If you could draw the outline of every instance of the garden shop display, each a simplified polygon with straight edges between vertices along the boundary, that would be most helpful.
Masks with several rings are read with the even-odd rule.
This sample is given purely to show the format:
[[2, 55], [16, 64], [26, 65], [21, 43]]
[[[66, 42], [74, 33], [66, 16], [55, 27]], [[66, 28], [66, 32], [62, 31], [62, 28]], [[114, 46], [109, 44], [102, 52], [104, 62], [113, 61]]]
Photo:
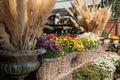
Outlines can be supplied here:
[[[63, 51], [65, 51], [65, 53], [69, 53], [75, 51], [81, 51], [85, 49], [85, 50], [94, 48], [99, 45], [97, 44], [100, 42], [95, 41], [91, 38], [86, 36], [81, 36], [79, 35], [78, 37], [74, 38], [68, 37], [70, 36], [66, 36], [54, 37], [50, 39], [60, 42], [58, 43], [62, 43], [61, 44], [63, 47]], [[76, 46], [76, 44], [77, 44], [77, 45]]]
[[91, 62], [85, 64], [81, 67], [77, 69], [73, 72], [73, 80], [103, 80], [108, 77], [113, 76], [114, 73], [117, 65], [119, 64], [120, 57], [115, 53], [109, 52], [104, 52], [104, 54], [100, 56], [96, 59], [91, 61]]
[[[60, 74], [69, 72], [69, 70], [70, 70], [76, 66], [77, 66], [82, 63], [83, 63], [86, 58], [86, 61], [89, 60], [92, 58], [93, 58], [100, 54], [98, 53], [97, 52], [101, 51], [99, 49], [98, 41], [93, 38], [97, 37], [93, 34], [95, 33], [89, 33], [93, 35], [89, 35], [92, 37], [82, 35], [77, 37], [73, 38], [67, 35], [58, 36], [54, 36], [50, 38], [42, 38], [38, 39], [36, 46], [37, 49], [38, 47], [38, 49], [42, 47], [46, 49], [46, 53], [42, 55], [44, 59], [42, 60], [42, 64], [39, 70], [38, 71], [37, 76], [38, 74], [38, 80], [43, 80], [47, 79], [50, 80], [48, 79], [54, 80], [54, 78]], [[98, 49], [94, 55], [95, 49], [93, 50], [91, 49], [95, 48], [96, 46], [96, 49]], [[83, 59], [84, 57], [84, 61]], [[88, 58], [89, 56], [89, 59]]]
[[[108, 21], [111, 16], [111, 6], [107, 6], [103, 8], [97, 6], [95, 0], [92, 0], [93, 4], [93, 7], [90, 7], [90, 9], [86, 1], [87, 0], [84, 0], [84, 3], [81, 1], [83, 0], [73, 0], [71, 3], [73, 10], [74, 11], [72, 11], [66, 7], [64, 8], [67, 10], [71, 17], [70, 18], [74, 25], [82, 30], [80, 31], [83, 31], [83, 28], [85, 32], [92, 32], [99, 36], [101, 36], [103, 29], [104, 31], [105, 25], [106, 25]], [[83, 4], [82, 6], [82, 2]]]
[[[38, 49], [41, 48], [41, 47], [46, 49], [46, 53], [44, 54], [43, 55], [44, 58], [47, 59], [51, 59], [51, 60], [48, 60], [51, 62], [55, 60], [52, 60], [53, 59], [56, 59], [61, 57], [64, 62], [67, 61], [68, 61], [70, 65], [71, 60], [70, 59], [76, 55], [76, 50], [78, 52], [82, 52], [80, 51], [84, 50], [84, 46], [79, 38], [72, 38], [68, 36], [58, 36], [60, 37], [55, 36], [55, 37], [50, 38], [52, 39], [39, 39], [37, 42], [36, 48]], [[69, 54], [71, 55], [66, 55]], [[67, 64], [66, 62], [65, 64]]]
[[[2, 40], [2, 42], [0, 44], [0, 73], [1, 71], [4, 75], [5, 73], [5, 77], [10, 78], [14, 78], [17, 80], [24, 80], [24, 76], [25, 78], [30, 73], [38, 69], [40, 65], [40, 63], [38, 59], [38, 55], [45, 53], [45, 51], [46, 50], [42, 49], [35, 50], [35, 47], [37, 40], [40, 36], [45, 23], [46, 23], [46, 21], [49, 16], [53, 6], [54, 6], [56, 0], [0, 0], [0, 37]], [[5, 78], [1, 79], [4, 80], [4, 79]]]

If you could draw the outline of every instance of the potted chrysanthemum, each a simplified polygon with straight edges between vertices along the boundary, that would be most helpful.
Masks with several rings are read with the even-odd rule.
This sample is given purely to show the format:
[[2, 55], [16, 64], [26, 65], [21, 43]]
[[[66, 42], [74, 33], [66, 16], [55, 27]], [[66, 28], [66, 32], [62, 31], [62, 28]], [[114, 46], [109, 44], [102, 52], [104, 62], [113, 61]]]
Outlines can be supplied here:
[[59, 73], [59, 68], [61, 65], [61, 56], [63, 55], [62, 52], [63, 47], [62, 46], [59, 42], [53, 40], [45, 39], [38, 39], [36, 46], [36, 48], [39, 48], [37, 49], [41, 48], [41, 47], [46, 49], [46, 53], [42, 55], [44, 56], [41, 56], [45, 59], [42, 60], [42, 64], [40, 68], [41, 69], [39, 69], [37, 74], [39, 79], [37, 80], [51, 79], [58, 75]]
[[0, 37], [2, 40], [0, 44], [0, 72], [1, 72], [10, 76], [10, 77], [22, 80], [26, 76], [31, 72], [37, 70], [40, 64], [37, 57], [41, 54], [45, 52], [45, 50], [43, 49], [35, 50], [35, 47], [37, 39], [41, 34], [42, 30], [43, 27], [55, 2], [55, 0], [0, 0]]

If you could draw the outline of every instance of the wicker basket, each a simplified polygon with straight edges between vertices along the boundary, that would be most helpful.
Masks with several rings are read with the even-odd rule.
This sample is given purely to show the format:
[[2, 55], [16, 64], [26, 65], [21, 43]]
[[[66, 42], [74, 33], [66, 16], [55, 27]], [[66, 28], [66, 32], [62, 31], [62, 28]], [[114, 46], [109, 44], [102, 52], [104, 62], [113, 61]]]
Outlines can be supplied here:
[[91, 50], [90, 51], [89, 59], [94, 59], [102, 54], [103, 51], [104, 53], [104, 50], [103, 50], [101, 45], [100, 45], [96, 47]]
[[59, 73], [64, 73], [68, 72], [71, 68], [70, 65], [71, 67], [71, 56], [70, 58], [69, 54], [66, 55], [62, 57], [61, 58], [61, 65], [59, 67]]
[[59, 67], [61, 63], [61, 58], [57, 58], [53, 59], [43, 59], [42, 64], [40, 68], [37, 73], [37, 76], [38, 80], [53, 80], [53, 78], [57, 76], [59, 73]]
[[102, 54], [99, 54], [103, 51], [102, 48], [102, 46], [97, 46], [97, 47], [90, 50], [86, 50], [81, 52], [79, 52], [77, 56], [78, 56], [78, 60], [79, 64], [90, 60], [94, 59], [98, 56]]
[[68, 55], [71, 57], [71, 68], [73, 68], [79, 65], [78, 62], [78, 57], [77, 57], [79, 53], [80, 52], [73, 52]]
[[87, 51], [81, 51], [83, 52], [79, 52], [78, 57], [78, 63], [81, 64], [87, 61], [87, 57], [88, 57]]

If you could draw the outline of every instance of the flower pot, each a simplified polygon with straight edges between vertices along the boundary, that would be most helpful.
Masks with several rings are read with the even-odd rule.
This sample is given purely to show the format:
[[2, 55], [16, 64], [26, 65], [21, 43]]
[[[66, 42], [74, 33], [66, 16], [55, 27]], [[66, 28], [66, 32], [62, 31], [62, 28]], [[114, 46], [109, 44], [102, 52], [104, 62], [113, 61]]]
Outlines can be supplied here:
[[106, 44], [110, 43], [112, 41], [109, 39], [104, 39], [103, 43]]
[[112, 40], [112, 43], [117, 44], [119, 43], [119, 40]]
[[22, 50], [10, 51], [4, 50], [0, 50], [0, 72], [1, 72], [7, 76], [5, 77], [7, 77], [19, 80], [23, 80], [25, 76], [26, 77], [30, 72], [32, 72], [38, 69], [40, 64], [40, 62], [38, 60], [38, 55], [40, 55], [44, 53], [46, 51], [43, 49], [39, 49], [41, 50], [25, 50], [27, 51]]

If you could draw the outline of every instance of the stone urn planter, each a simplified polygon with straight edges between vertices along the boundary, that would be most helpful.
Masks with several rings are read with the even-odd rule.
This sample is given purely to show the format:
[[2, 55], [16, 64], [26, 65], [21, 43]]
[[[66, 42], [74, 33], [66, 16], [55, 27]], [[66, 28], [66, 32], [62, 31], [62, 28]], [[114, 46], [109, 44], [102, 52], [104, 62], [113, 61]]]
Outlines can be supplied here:
[[4, 50], [0, 50], [0, 72], [1, 72], [7, 76], [5, 77], [7, 77], [18, 80], [24, 80], [24, 76], [25, 78], [29, 73], [34, 71], [38, 69], [40, 65], [40, 63], [38, 59], [38, 55], [40, 55], [46, 52], [45, 51], [44, 49], [43, 49], [39, 49], [41, 50], [24, 50], [26, 51], [22, 50], [10, 51]]

